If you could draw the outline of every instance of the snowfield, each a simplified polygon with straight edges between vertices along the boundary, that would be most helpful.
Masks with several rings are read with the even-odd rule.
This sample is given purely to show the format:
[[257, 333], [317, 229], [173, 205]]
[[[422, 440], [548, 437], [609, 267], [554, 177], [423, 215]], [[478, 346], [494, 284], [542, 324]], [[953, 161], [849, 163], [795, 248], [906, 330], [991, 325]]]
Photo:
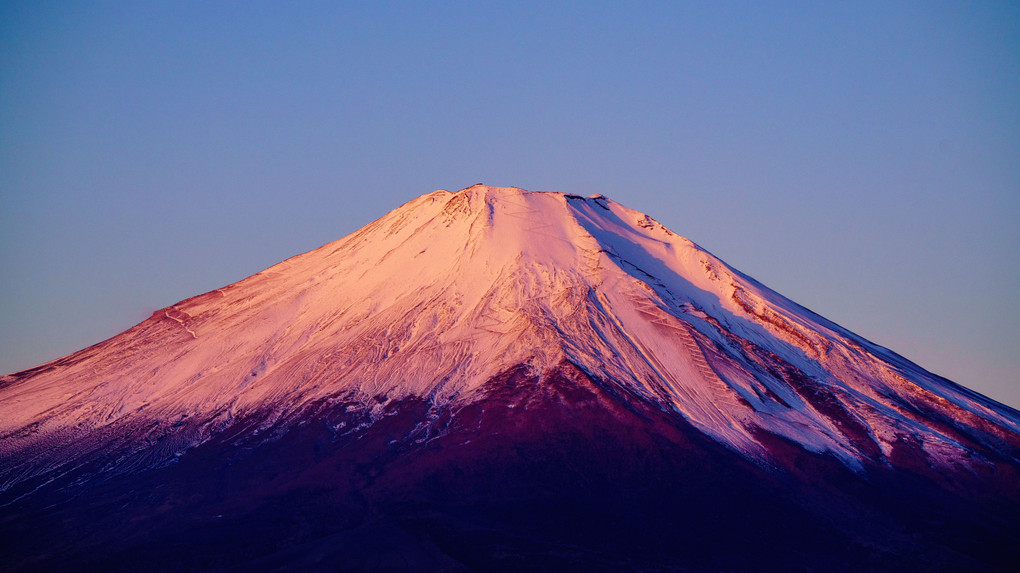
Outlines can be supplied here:
[[765, 466], [774, 462], [770, 444], [779, 436], [814, 452], [829, 452], [855, 471], [869, 463], [892, 464], [898, 450], [919, 453], [934, 467], [988, 465], [986, 451], [1017, 451], [1020, 420], [1018, 412], [935, 375], [784, 298], [643, 214], [607, 199], [477, 185], [457, 192], [437, 191], [415, 199], [347, 237], [285, 261], [241, 281], [165, 308], [118, 336], [64, 358], [0, 378], [0, 489], [32, 479], [40, 483], [92, 463], [96, 472], [123, 472], [169, 464], [241, 419], [257, 415], [263, 422], [251, 431], [279, 431], [315, 405], [349, 403], [370, 426], [390, 402], [416, 396], [453, 411], [484, 397], [484, 382], [521, 365], [536, 376], [569, 362], [622, 395], [633, 395]]

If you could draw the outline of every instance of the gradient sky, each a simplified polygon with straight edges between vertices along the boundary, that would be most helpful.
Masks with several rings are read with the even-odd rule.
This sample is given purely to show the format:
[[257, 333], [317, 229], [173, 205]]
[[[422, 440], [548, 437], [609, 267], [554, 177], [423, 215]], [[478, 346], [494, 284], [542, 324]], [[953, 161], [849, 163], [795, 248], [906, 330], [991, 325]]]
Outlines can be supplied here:
[[423, 192], [485, 184], [608, 196], [655, 218], [783, 294], [929, 370], [1020, 408], [1020, 8], [1017, 2], [736, 3], [480, 2], [343, 3], [169, 2], [7, 2], [0, 3], [0, 371], [11, 372], [62, 356], [115, 335], [162, 307], [241, 279], [288, 257], [340, 238]]

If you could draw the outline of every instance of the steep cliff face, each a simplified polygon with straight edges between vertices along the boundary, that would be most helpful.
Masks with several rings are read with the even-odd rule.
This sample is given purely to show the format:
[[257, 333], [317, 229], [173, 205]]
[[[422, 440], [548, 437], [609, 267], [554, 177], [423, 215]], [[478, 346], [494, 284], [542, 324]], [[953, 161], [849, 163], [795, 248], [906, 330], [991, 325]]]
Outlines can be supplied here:
[[[444, 484], [436, 459], [476, 472], [479, 464], [495, 464], [479, 443], [514, 451], [512, 435], [534, 450], [520, 466], [563, 458], [593, 464], [599, 492], [615, 483], [592, 441], [607, 439], [605, 462], [647, 465], [658, 485], [697, 474], [693, 465], [669, 457], [689, 455], [717, 473], [749, 472], [770, 484], [752, 487], [757, 494], [781, 491], [792, 474], [816, 484], [832, 473], [876, 483], [900, 472], [956, 492], [978, 485], [1007, 493], [1015, 484], [1020, 455], [1020, 413], [928, 372], [785, 299], [649, 217], [607, 199], [479, 186], [454, 193], [439, 191], [419, 197], [343, 239], [280, 263], [247, 279], [155, 312], [148, 320], [105, 342], [38, 367], [0, 378], [0, 501], [18, 506], [45, 495], [120, 479], [134, 484], [199, 466], [213, 472], [215, 458], [254, 460], [242, 451], [277, 452], [278, 444], [317, 432], [314, 442], [354, 466], [334, 470], [346, 484], [361, 464], [408, 465]], [[414, 489], [383, 471], [367, 481]], [[641, 471], [628, 467], [618, 475], [641, 480]], [[347, 483], [344, 495], [357, 496], [364, 488]], [[298, 457], [312, 469], [322, 464]]]

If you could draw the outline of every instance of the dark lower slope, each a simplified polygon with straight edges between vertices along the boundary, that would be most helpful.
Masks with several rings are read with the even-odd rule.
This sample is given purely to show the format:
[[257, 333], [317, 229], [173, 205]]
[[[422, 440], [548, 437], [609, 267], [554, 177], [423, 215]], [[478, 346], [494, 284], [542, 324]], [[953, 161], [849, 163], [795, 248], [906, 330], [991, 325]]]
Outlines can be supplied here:
[[508, 571], [531, 570], [639, 571], [800, 570], [837, 571], [1001, 571], [1020, 561], [1020, 504], [1008, 494], [1016, 474], [996, 477], [961, 475], [937, 483], [927, 475], [927, 465], [915, 458], [916, 472], [875, 469], [858, 476], [830, 457], [814, 455], [778, 438], [772, 443], [786, 467], [761, 468], [631, 396], [618, 396], [566, 363], [558, 371], [534, 378], [522, 367], [489, 381], [487, 398], [454, 411], [432, 408], [424, 401], [388, 402], [384, 416], [372, 425], [344, 433], [364, 420], [341, 404], [306, 413], [306, 422], [274, 437], [273, 429], [254, 434], [255, 419], [240, 423], [164, 468], [72, 485], [73, 474], [0, 509], [0, 570], [175, 571], [179, 570]]

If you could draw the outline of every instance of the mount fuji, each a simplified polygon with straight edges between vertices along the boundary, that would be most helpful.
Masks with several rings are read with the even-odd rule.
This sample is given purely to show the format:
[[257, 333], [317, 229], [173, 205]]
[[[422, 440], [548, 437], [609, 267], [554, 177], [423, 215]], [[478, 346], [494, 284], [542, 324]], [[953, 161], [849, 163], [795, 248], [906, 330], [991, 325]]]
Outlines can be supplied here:
[[594, 570], [675, 571], [826, 570], [1006, 571], [1020, 559], [1020, 412], [934, 374], [790, 301], [645, 215], [604, 198], [477, 185], [454, 193], [440, 190], [417, 198], [347, 237], [277, 264], [235, 284], [174, 304], [108, 341], [0, 380], [0, 566], [7, 570]]

